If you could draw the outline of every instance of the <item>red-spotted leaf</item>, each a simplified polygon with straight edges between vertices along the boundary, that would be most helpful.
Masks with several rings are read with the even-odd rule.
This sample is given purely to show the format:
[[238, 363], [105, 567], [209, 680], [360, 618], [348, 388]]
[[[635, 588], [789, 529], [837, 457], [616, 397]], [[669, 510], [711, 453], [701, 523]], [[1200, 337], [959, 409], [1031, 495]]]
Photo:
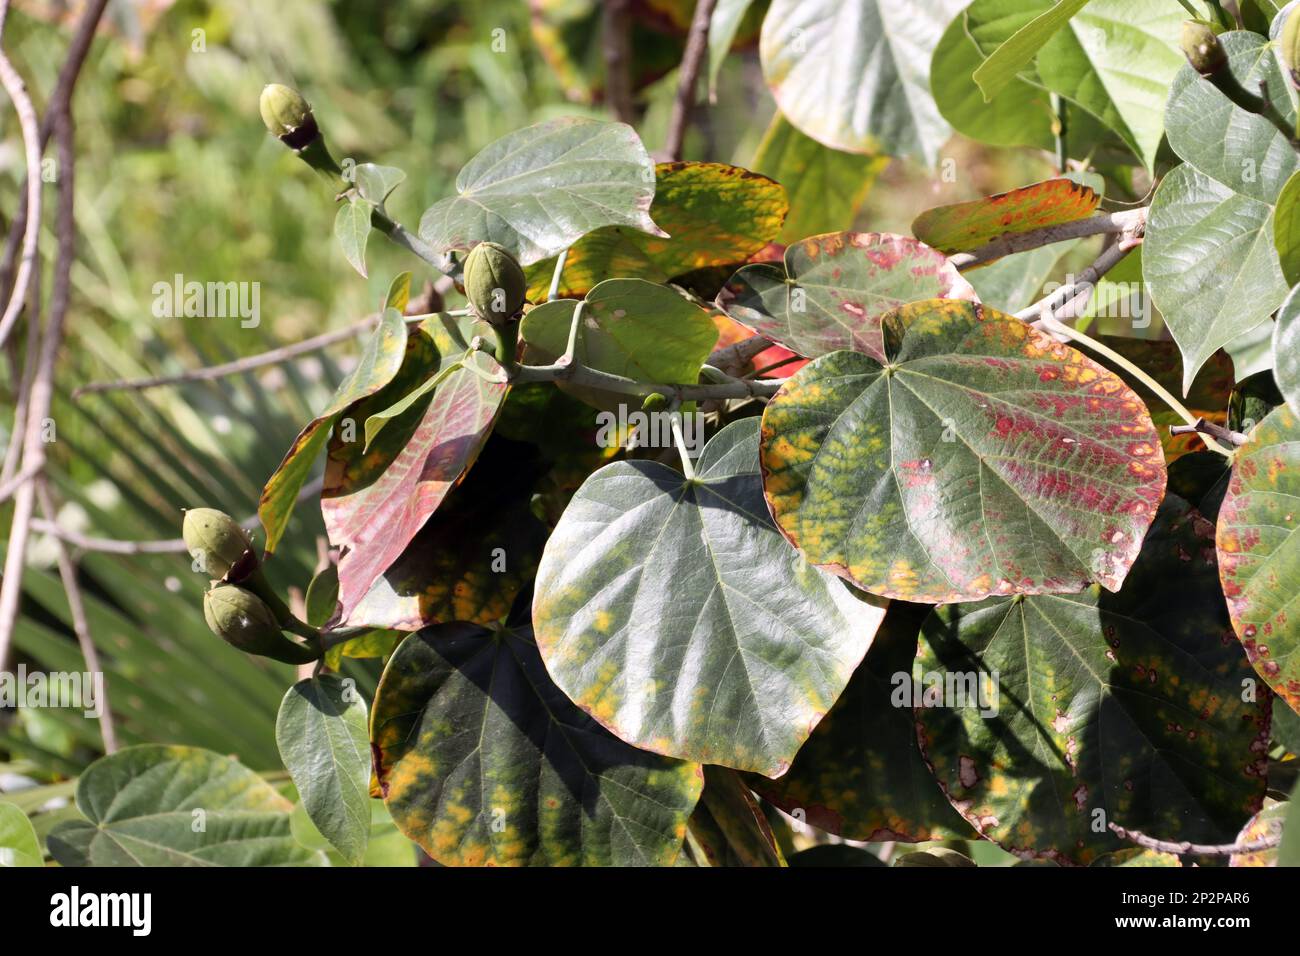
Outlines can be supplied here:
[[824, 714], [831, 708], [866, 651], [883, 615], [881, 607], [852, 594], [841, 582], [801, 560], [771, 524], [758, 475], [758, 422], [751, 417], [728, 425], [704, 447], [693, 480], [657, 461], [621, 461], [598, 470], [578, 491], [549, 540], [538, 574], [532, 615], [538, 644], [551, 676], [568, 697], [623, 740], [653, 752], [779, 776]]
[[919, 753], [913, 717], [910, 674], [917, 647], [917, 635], [928, 606], [893, 602], [863, 662], [834, 706], [805, 743], [788, 772], [776, 780], [750, 775], [746, 780], [761, 796], [797, 820], [845, 838], [869, 842], [888, 841], [913, 842], [969, 838], [972, 830], [951, 806]]
[[[1098, 339], [1134, 363], [1170, 393], [1177, 394], [1182, 388], [1181, 359], [1177, 344], [1168, 340], [1130, 338], [1125, 336], [1099, 335]], [[1235, 380], [1232, 360], [1221, 350], [1213, 353], [1197, 374], [1184, 400], [1185, 407], [1194, 414], [1216, 424], [1226, 425], [1228, 404]], [[1205, 450], [1206, 446], [1197, 434], [1170, 434], [1169, 426], [1183, 424], [1184, 420], [1139, 380], [1120, 368], [1118, 374], [1146, 403], [1159, 433], [1167, 465], [1186, 454]]]
[[286, 529], [299, 493], [320, 451], [325, 445], [332, 428], [344, 410], [379, 391], [397, 375], [407, 350], [407, 328], [400, 309], [386, 307], [379, 326], [368, 342], [355, 368], [340, 385], [327, 408], [302, 430], [265, 486], [259, 503], [258, 516], [266, 532], [266, 553], [272, 553]]
[[1252, 664], [1269, 685], [1290, 707], [1300, 713], [1300, 419], [1285, 405], [1274, 410], [1252, 430], [1245, 445], [1238, 449], [1228, 489], [1220, 511], [1217, 535], [1220, 576], [1232, 624]]
[[842, 232], [812, 237], [788, 246], [783, 264], [756, 263], [738, 270], [718, 297], [718, 306], [733, 318], [797, 354], [811, 358], [844, 348], [883, 358], [880, 319], [886, 313], [904, 303], [933, 298], [977, 299], [974, 290], [943, 254], [911, 238], [889, 234]]
[[912, 226], [914, 235], [923, 242], [947, 254], [972, 250], [1002, 236], [1087, 218], [1097, 209], [1101, 196], [1091, 188], [1064, 177], [1038, 183], [986, 198], [933, 208], [917, 216]]
[[[1078, 594], [999, 598], [938, 608], [924, 624], [912, 682], [924, 690], [916, 715], [921, 748], [953, 805], [980, 833], [1021, 858], [1047, 857], [1063, 864], [1087, 864], [1102, 854], [1129, 847], [1108, 830], [1109, 823], [1172, 840], [1214, 844], [1231, 842], [1263, 800], [1267, 767], [1269, 711], [1267, 695], [1243, 695], [1243, 682], [1252, 675], [1216, 590], [1213, 526], [1179, 498], [1168, 497], [1122, 590], [1113, 594], [1094, 586]], [[991, 685], [987, 707], [956, 699], [956, 689]]]
[[439, 863], [450, 866], [671, 865], [680, 852], [688, 820], [703, 787], [700, 766], [649, 754], [623, 743], [574, 706], [549, 678], [526, 623], [496, 631], [454, 622], [407, 636], [388, 663], [376, 691], [371, 727], [376, 776], [395, 824]]
[[[560, 297], [582, 297], [602, 280], [613, 277], [638, 278], [660, 283], [674, 281], [693, 286], [693, 274], [723, 272], [712, 284], [711, 296], [728, 274], [777, 237], [789, 207], [784, 187], [767, 177], [736, 166], [717, 163], [679, 162], [656, 165], [656, 188], [649, 214], [667, 236], [652, 235], [628, 226], [607, 226], [579, 239], [568, 251], [559, 289]], [[553, 257], [527, 269], [531, 300], [545, 298], [556, 265]]]
[[[339, 619], [343, 623], [380, 576], [393, 564], [478, 456], [506, 394], [508, 386], [488, 380], [470, 368], [459, 368], [386, 425], [365, 451], [360, 427], [336, 430], [330, 442], [321, 507], [331, 543], [344, 550], [339, 563]], [[441, 315], [425, 321], [412, 336], [399, 376], [382, 391], [356, 406], [354, 425], [392, 406], [448, 364], [460, 361], [473, 337], [492, 335], [485, 323], [470, 317], [456, 319]]]
[[869, 355], [845, 351], [820, 357], [791, 378], [768, 404], [763, 417], [762, 464], [767, 499], [779, 527], [812, 563], [833, 570], [873, 594], [927, 603], [975, 600], [991, 594], [1075, 592], [1095, 581], [1115, 591], [1123, 581], [1164, 492], [1166, 478], [1158, 435], [1142, 402], [1115, 374], [1005, 314], [967, 302], [932, 300], [902, 307], [884, 318], [885, 365]]

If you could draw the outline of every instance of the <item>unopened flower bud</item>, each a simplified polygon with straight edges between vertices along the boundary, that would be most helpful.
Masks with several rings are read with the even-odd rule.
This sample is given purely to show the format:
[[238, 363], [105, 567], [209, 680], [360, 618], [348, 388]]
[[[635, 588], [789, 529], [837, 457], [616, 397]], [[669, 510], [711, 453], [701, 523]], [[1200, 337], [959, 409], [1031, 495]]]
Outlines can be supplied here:
[[269, 84], [263, 90], [259, 102], [260, 112], [268, 131], [294, 150], [301, 150], [317, 138], [319, 132], [315, 119], [307, 102], [297, 90], [280, 84]]
[[465, 292], [471, 306], [480, 317], [493, 324], [502, 324], [514, 318], [524, 306], [527, 290], [527, 280], [520, 265], [511, 253], [499, 244], [482, 241], [472, 249], [465, 261], [463, 275]]
[[1181, 48], [1193, 68], [1203, 76], [1210, 76], [1227, 67], [1228, 58], [1214, 30], [1207, 24], [1198, 20], [1187, 20], [1183, 22], [1181, 36]]
[[661, 393], [655, 392], [645, 397], [642, 406], [642, 411], [649, 413], [661, 411], [667, 408], [669, 404], [668, 398]]
[[208, 508], [199, 508], [186, 511], [183, 523], [183, 536], [187, 549], [197, 565], [213, 579], [224, 579], [236, 568], [235, 578], [245, 577], [258, 566], [258, 562], [250, 540], [242, 527], [224, 512]]
[[204, 617], [211, 631], [229, 644], [244, 652], [292, 664], [307, 663], [318, 658], [311, 648], [295, 643], [284, 635], [274, 613], [263, 601], [250, 591], [234, 585], [219, 584], [204, 594]]

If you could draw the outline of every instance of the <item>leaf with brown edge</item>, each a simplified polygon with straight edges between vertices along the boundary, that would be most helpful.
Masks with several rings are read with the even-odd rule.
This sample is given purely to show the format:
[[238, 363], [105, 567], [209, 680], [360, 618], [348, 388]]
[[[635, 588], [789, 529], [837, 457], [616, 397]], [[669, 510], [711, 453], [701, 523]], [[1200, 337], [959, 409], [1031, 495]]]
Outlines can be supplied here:
[[376, 770], [386, 805], [399, 829], [440, 863], [450, 866], [513, 865], [671, 865], [679, 854], [687, 824], [703, 786], [700, 766], [650, 754], [623, 743], [572, 704], [550, 679], [525, 620], [495, 631], [463, 623], [439, 625], [407, 636], [387, 664], [376, 693], [371, 728]]
[[787, 381], [769, 403], [763, 415], [761, 458], [767, 500], [779, 528], [813, 564], [832, 570], [873, 594], [925, 603], [976, 600], [991, 594], [1074, 592], [1094, 581], [1118, 590], [1138, 551], [1164, 492], [1166, 477], [1158, 436], [1140, 399], [1114, 373], [1008, 315], [968, 302], [937, 299], [906, 305], [883, 319], [886, 365], [865, 354], [843, 351], [820, 357]]
[[[1048, 858], [1062, 864], [1087, 865], [1101, 855], [1131, 847], [1105, 827], [1110, 823], [1165, 839], [1213, 844], [1231, 842], [1248, 818], [1259, 809], [1266, 787], [1269, 716], [1268, 694], [1243, 701], [1243, 681], [1252, 678], [1247, 660], [1231, 637], [1226, 609], [1217, 591], [1212, 525], [1176, 496], [1168, 496], [1121, 591], [1112, 594], [1095, 585], [1078, 594], [1003, 597], [935, 609], [923, 626], [912, 680], [927, 690], [915, 712], [921, 749], [953, 805], [983, 835], [1021, 858]], [[993, 682], [992, 707], [964, 707], [947, 689]]]
[[1216, 541], [1221, 582], [1234, 629], [1253, 667], [1289, 707], [1300, 713], [1300, 421], [1287, 405], [1276, 408], [1251, 431], [1245, 444], [1238, 448], [1227, 492], [1220, 510]]
[[931, 298], [978, 299], [973, 289], [943, 254], [912, 238], [890, 234], [843, 232], [815, 236], [789, 245], [782, 264], [749, 264], [735, 273], [718, 296], [717, 305], [731, 317], [796, 354], [812, 358], [844, 348], [883, 358], [880, 322], [882, 315], [905, 303]]
[[[657, 164], [655, 194], [649, 215], [667, 235], [655, 236], [627, 226], [608, 226], [587, 234], [568, 249], [558, 295], [565, 298], [581, 297], [606, 278], [638, 278], [657, 283], [675, 282], [693, 288], [692, 274], [723, 272], [705, 294], [712, 296], [726, 276], [779, 235], [789, 207], [784, 187], [766, 176], [724, 163], [678, 162]], [[548, 292], [556, 260], [552, 257], [527, 269], [530, 300], [541, 301]]]
[[656, 753], [779, 776], [842, 691], [869, 646], [883, 614], [882, 602], [853, 593], [840, 581], [803, 561], [783, 540], [767, 514], [758, 473], [758, 421], [750, 417], [728, 424], [706, 444], [691, 479], [656, 460], [620, 461], [598, 470], [577, 492], [547, 543], [537, 578], [532, 614], [537, 642], [552, 678], [568, 697], [623, 740]]
[[397, 375], [406, 354], [408, 328], [399, 309], [386, 308], [377, 329], [368, 341], [356, 367], [340, 384], [328, 406], [301, 431], [264, 487], [258, 507], [258, 516], [266, 533], [265, 553], [272, 554], [286, 530], [300, 491], [339, 416], [350, 406], [374, 394], [385, 386]]
[[[343, 623], [375, 582], [395, 561], [477, 458], [509, 388], [466, 368], [458, 368], [437, 387], [390, 421], [364, 452], [359, 427], [349, 436], [337, 428], [330, 441], [321, 506], [331, 544], [343, 549], [339, 564], [339, 623]], [[492, 334], [485, 323], [475, 318], [439, 315], [426, 320], [411, 334], [407, 357], [397, 378], [381, 391], [354, 408], [354, 424], [387, 409], [452, 362], [460, 361], [473, 338]]]
[[799, 821], [843, 838], [868, 842], [914, 842], [972, 838], [975, 833], [948, 802], [921, 755], [917, 743], [909, 681], [900, 681], [899, 675], [908, 679], [917, 649], [917, 632], [930, 607], [893, 601], [865, 659], [834, 706], [800, 750], [789, 770], [776, 780], [748, 774], [746, 780], [760, 796]]
[[547, 469], [531, 446], [492, 434], [475, 466], [443, 507], [432, 516], [394, 563], [384, 572], [349, 615], [349, 624], [408, 631], [439, 623], [461, 621], [485, 626], [504, 619], [520, 591], [533, 580], [547, 535], [547, 528], [534, 516], [529, 506], [536, 480]]
[[1005, 235], [1025, 232], [1039, 228], [1067, 223], [1086, 218], [1096, 212], [1101, 196], [1091, 188], [1066, 178], [1056, 178], [977, 200], [932, 208], [918, 216], [912, 224], [913, 233], [918, 239], [947, 254], [973, 250]]

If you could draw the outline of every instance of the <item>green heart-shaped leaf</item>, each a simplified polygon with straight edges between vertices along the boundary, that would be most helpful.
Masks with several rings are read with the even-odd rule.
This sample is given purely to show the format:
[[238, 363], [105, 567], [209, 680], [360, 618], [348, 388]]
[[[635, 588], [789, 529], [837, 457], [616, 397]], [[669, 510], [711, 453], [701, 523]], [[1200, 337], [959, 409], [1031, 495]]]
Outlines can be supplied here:
[[527, 626], [493, 631], [460, 622], [428, 628], [407, 637], [388, 662], [376, 693], [372, 722], [376, 772], [388, 807], [397, 826], [443, 865], [672, 865], [680, 850], [688, 818], [703, 788], [699, 766], [646, 753], [624, 744], [581, 712], [552, 684]]
[[20, 808], [10, 803], [0, 802], [0, 869], [8, 867], [43, 867], [43, 857], [36, 834], [31, 822]]
[[[968, 11], [962, 11], [949, 23], [936, 48], [931, 62], [930, 85], [940, 113], [957, 131], [978, 141], [1001, 146], [1032, 146], [1043, 149], [1053, 149], [1055, 138], [1052, 131], [1053, 114], [1048, 92], [1039, 85], [1019, 76], [988, 102], [972, 78], [973, 71], [987, 60], [981, 46], [972, 36]], [[997, 48], [998, 40], [985, 35], [984, 41], [990, 52]], [[969, 10], [977, 13], [981, 4], [978, 0]], [[1007, 22], [1005, 17], [993, 21], [1000, 25]]]
[[284, 696], [276, 722], [276, 740], [282, 758], [298, 790], [303, 807], [322, 835], [340, 852], [348, 863], [356, 866], [364, 859], [370, 831], [369, 783], [371, 766], [366, 705], [353, 684], [330, 674], [324, 674], [297, 682]]
[[1241, 194], [1184, 164], [1165, 176], [1153, 197], [1143, 249], [1143, 273], [1152, 297], [1182, 353], [1184, 391], [1188, 388], [1202, 365], [1216, 350], [1266, 321], [1288, 293], [1272, 240], [1273, 206]]
[[764, 263], [745, 266], [732, 277], [718, 298], [718, 303], [731, 317], [799, 355], [814, 357], [844, 348], [883, 358], [880, 317], [902, 304], [937, 297], [975, 300], [975, 291], [943, 254], [909, 237], [888, 234], [843, 232], [811, 237], [788, 246], [783, 265]]
[[1217, 543], [1221, 581], [1234, 628], [1252, 664], [1269, 685], [1290, 707], [1300, 713], [1300, 421], [1288, 406], [1280, 406], [1255, 427], [1236, 454], [1231, 478], [1219, 515]]
[[482, 241], [494, 241], [513, 251], [524, 266], [559, 253], [584, 235], [605, 225], [623, 225], [657, 236], [664, 235], [648, 215], [655, 191], [654, 165], [634, 129], [624, 124], [569, 117], [541, 123], [509, 134], [483, 149], [460, 172], [455, 183], [458, 195], [436, 203], [422, 215], [419, 236], [439, 250], [467, 250]]
[[1141, 400], [1113, 373], [1007, 315], [963, 301], [931, 300], [902, 307], [884, 318], [885, 364], [866, 354], [839, 351], [815, 360], [792, 377], [772, 399], [763, 415], [762, 464], [766, 494], [778, 526], [812, 563], [835, 570], [871, 593], [929, 604], [978, 599], [992, 594], [1072, 592], [1096, 581], [1116, 591], [1135, 558], [1166, 486], [1159, 437]]
[[324, 856], [297, 845], [290, 832], [291, 804], [260, 777], [231, 758], [198, 748], [139, 744], [93, 762], [78, 779], [75, 803], [87, 820], [59, 824], [47, 839], [52, 856], [63, 866], [236, 866], [323, 865]]
[[[1085, 109], [1121, 136], [1149, 169], [1153, 168], [1163, 134], [1167, 90], [1185, 61], [1178, 45], [1185, 12], [1166, 0], [1093, 0], [1044, 44], [1035, 61], [1038, 76], [1046, 87]], [[1043, 0], [1034, 0], [1033, 9], [1044, 9], [1049, 5]], [[1022, 4], [1024, 0], [998, 0], [1003, 4]]]
[[[1241, 194], [1265, 203], [1275, 203], [1287, 180], [1300, 168], [1300, 156], [1288, 141], [1288, 137], [1265, 117], [1238, 107], [1213, 84], [1184, 62], [1169, 87], [1166, 120], [1169, 145], [1179, 157], [1201, 173]], [[1269, 92], [1270, 101], [1288, 123], [1295, 124], [1295, 108], [1287, 91], [1288, 83], [1267, 40], [1253, 33], [1240, 31], [1220, 35], [1219, 40], [1228, 59], [1227, 70], [1248, 95], [1259, 95], [1262, 82]]]
[[947, 801], [918, 749], [910, 695], [902, 678], [908, 678], [916, 654], [918, 629], [929, 608], [895, 601], [891, 605], [869, 651], [835, 705], [800, 750], [788, 772], [775, 780], [752, 776], [747, 780], [761, 796], [795, 819], [844, 838], [869, 842], [963, 839], [972, 836], [972, 830]]
[[538, 574], [533, 615], [539, 647], [556, 682], [572, 700], [625, 741], [658, 753], [778, 776], [839, 695], [869, 645], [883, 610], [852, 595], [841, 582], [802, 561], [780, 536], [767, 513], [758, 474], [758, 421], [747, 419], [728, 425], [706, 445], [692, 480], [656, 461], [623, 461], [602, 468], [579, 489], [548, 542]]
[[986, 101], [990, 101], [1016, 79], [1017, 75], [1033, 61], [1042, 47], [1077, 13], [1087, 4], [1090, 0], [1060, 0], [1019, 28], [988, 57], [973, 73], [973, 79], [983, 93]]
[[960, 10], [966, 0], [916, 0], [906, 5], [876, 0], [773, 0], [762, 26], [760, 51], [764, 75], [781, 111], [797, 129], [826, 146], [851, 152], [881, 152], [902, 156], [919, 156], [931, 165], [952, 131], [938, 113], [929, 91], [929, 60], [946, 25]]
[[[980, 833], [1017, 855], [1080, 864], [1126, 846], [1108, 828], [1109, 823], [1168, 839], [1210, 843], [1230, 842], [1263, 799], [1267, 766], [1268, 700], [1243, 699], [1243, 680], [1251, 673], [1239, 646], [1222, 638], [1230, 626], [1217, 590], [1211, 524], [1172, 495], [1167, 499], [1121, 592], [1113, 595], [1093, 586], [1078, 594], [1002, 598], [938, 608], [924, 624], [912, 681], [926, 690], [916, 714], [922, 750], [953, 805]], [[957, 699], [952, 689], [992, 685], [993, 708], [979, 708]]]
[[[578, 333], [576, 357], [587, 367], [651, 383], [664, 384], [694, 383], [718, 339], [718, 331], [708, 313], [668, 287], [638, 279], [609, 279], [596, 285], [587, 295]], [[545, 360], [552, 360], [565, 353], [577, 302], [567, 298], [545, 303], [526, 313], [519, 331], [526, 344]], [[626, 396], [611, 396], [575, 387], [572, 392], [599, 408], [627, 401]]]

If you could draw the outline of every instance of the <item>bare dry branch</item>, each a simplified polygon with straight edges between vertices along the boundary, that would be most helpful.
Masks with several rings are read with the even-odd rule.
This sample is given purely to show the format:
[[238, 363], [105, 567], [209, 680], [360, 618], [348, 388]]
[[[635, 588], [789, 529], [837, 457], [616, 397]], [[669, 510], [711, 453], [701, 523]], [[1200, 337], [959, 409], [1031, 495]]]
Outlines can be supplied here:
[[696, 4], [679, 73], [679, 80], [663, 151], [668, 162], [681, 160], [686, 130], [696, 101], [696, 90], [701, 68], [707, 52], [709, 28], [716, 0], [700, 0]]
[[950, 261], [960, 270], [969, 269], [1005, 256], [1072, 239], [1096, 235], [1115, 234], [1134, 236], [1141, 235], [1145, 227], [1148, 207], [1109, 213], [1101, 213], [1082, 220], [1039, 228], [1020, 233], [1007, 234], [975, 250], [950, 256]]
[[[21, 237], [21, 253], [17, 259], [17, 271], [0, 322], [0, 346], [5, 342], [22, 309], [35, 264], [41, 221], [41, 197], [42, 193], [41, 162], [43, 147], [37, 115], [24, 81], [4, 51], [2, 42], [9, 9], [9, 0], [0, 0], [0, 81], [13, 104], [18, 117], [24, 144], [26, 175], [25, 204], [30, 213], [25, 218], [25, 227], [17, 232]], [[6, 252], [6, 258], [12, 261], [12, 253]]]
[[[61, 580], [67, 597], [73, 629], [84, 659], [86, 670], [93, 674], [103, 674], [103, 669], [89, 627], [83, 598], [77, 578], [77, 572], [67, 548], [63, 541], [57, 539], [56, 560]], [[107, 689], [106, 677], [102, 697], [95, 702], [100, 711], [98, 719], [105, 753], [114, 753], [119, 747]], [[34, 482], [42, 512], [48, 520], [53, 521], [57, 513], [45, 479], [41, 478]]]
[[1210, 845], [1193, 843], [1188, 841], [1170, 841], [1157, 839], [1146, 835], [1137, 830], [1123, 828], [1112, 823], [1108, 826], [1119, 838], [1128, 840], [1142, 847], [1160, 852], [1183, 855], [1223, 856], [1258, 852], [1276, 847], [1281, 843], [1281, 836], [1269, 837], [1229, 844]]

